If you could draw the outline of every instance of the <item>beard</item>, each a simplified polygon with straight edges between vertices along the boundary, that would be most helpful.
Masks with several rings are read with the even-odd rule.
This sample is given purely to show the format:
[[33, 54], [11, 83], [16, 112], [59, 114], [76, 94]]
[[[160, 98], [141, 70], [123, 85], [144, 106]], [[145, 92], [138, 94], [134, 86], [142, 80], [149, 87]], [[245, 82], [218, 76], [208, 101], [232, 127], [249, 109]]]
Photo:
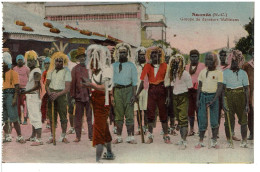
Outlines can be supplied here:
[[239, 69], [238, 65], [232, 65], [232, 63], [230, 69], [234, 72], [238, 71]]
[[127, 62], [128, 61], [127, 57], [119, 57], [119, 62], [122, 63]]
[[140, 59], [139, 62], [141, 64], [145, 63], [147, 61], [144, 59]]

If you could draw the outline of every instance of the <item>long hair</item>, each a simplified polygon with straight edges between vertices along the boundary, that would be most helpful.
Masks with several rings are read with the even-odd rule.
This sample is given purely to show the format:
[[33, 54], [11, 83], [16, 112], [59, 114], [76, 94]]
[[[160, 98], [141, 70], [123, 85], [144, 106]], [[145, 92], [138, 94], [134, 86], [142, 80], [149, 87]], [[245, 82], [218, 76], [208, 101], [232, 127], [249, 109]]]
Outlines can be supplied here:
[[184, 57], [180, 54], [176, 54], [176, 55], [170, 58], [169, 63], [169, 68], [167, 72], [168, 72], [168, 76], [170, 77], [170, 82], [175, 81], [176, 77], [176, 74], [174, 77], [172, 65], [174, 62], [174, 61], [178, 59], [179, 61], [179, 63], [177, 73], [176, 73], [180, 80], [185, 69], [185, 61]]
[[139, 47], [137, 48], [135, 54], [136, 52], [135, 57], [135, 64], [139, 64], [138, 59], [139, 52], [143, 52], [146, 53], [146, 48], [144, 47]]
[[145, 57], [149, 62], [150, 60], [152, 51], [153, 51], [157, 50], [161, 52], [162, 56], [161, 54], [160, 64], [165, 62], [165, 54], [162, 48], [161, 47], [153, 46], [154, 47], [149, 47], [146, 51]]
[[127, 56], [128, 60], [131, 60], [131, 46], [129, 44], [125, 43], [120, 43], [116, 45], [113, 56], [115, 61], [119, 61], [119, 50], [122, 46], [123, 47], [127, 49]]
[[30, 60], [36, 60], [36, 66], [34, 67], [39, 67], [39, 63], [37, 59], [38, 59], [38, 54], [33, 50], [28, 51], [26, 52], [24, 57], [26, 64], [27, 67], [27, 61]]
[[233, 50], [228, 56], [227, 58], [228, 60], [228, 64], [231, 66], [232, 59], [236, 60], [236, 59], [238, 60], [238, 64], [239, 68], [241, 68], [245, 61], [245, 59], [241, 51], [237, 50]]
[[91, 69], [91, 64], [93, 61], [93, 67], [96, 69], [100, 69], [102, 70], [107, 67], [110, 67], [111, 63], [111, 54], [108, 48], [107, 47], [95, 44], [92, 44], [92, 45], [88, 47], [87, 51], [86, 55], [87, 53], [88, 68]]
[[66, 55], [62, 52], [56, 52], [51, 56], [50, 65], [48, 71], [49, 72], [54, 70], [55, 68], [55, 60], [59, 58], [62, 58], [63, 60], [63, 67], [67, 67], [68, 65], [68, 60], [69, 60], [67, 55]]

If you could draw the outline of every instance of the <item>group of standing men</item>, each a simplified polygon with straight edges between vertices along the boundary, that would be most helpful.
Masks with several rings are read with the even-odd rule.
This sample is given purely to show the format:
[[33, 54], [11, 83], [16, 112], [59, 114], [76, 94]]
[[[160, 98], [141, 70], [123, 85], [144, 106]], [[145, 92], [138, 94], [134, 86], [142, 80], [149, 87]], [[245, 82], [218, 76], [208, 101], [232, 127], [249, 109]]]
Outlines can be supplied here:
[[[210, 52], [205, 55], [205, 64], [199, 62], [200, 56], [198, 50], [190, 50], [190, 64], [186, 66], [184, 57], [180, 54], [172, 55], [166, 57], [163, 49], [159, 47], [151, 47], [146, 49], [143, 47], [138, 48], [136, 52], [136, 70], [132, 63], [126, 60], [130, 52], [127, 47], [122, 45], [125, 48], [117, 47], [119, 54], [119, 62], [113, 63], [114, 79], [114, 104], [116, 118], [115, 123], [117, 127], [117, 137], [113, 143], [122, 143], [122, 137], [121, 139], [123, 115], [125, 115], [128, 136], [126, 142], [134, 144], [136, 142], [133, 136], [133, 118], [133, 102], [138, 102], [146, 107], [139, 107], [144, 115], [144, 123], [148, 130], [144, 129], [147, 133], [148, 138], [146, 143], [149, 144], [153, 143], [153, 131], [157, 108], [162, 126], [164, 143], [171, 144], [169, 134], [175, 129], [180, 130], [181, 139], [177, 144], [184, 150], [187, 146], [186, 138], [195, 134], [194, 129], [195, 113], [197, 117], [199, 132], [199, 141], [195, 148], [199, 148], [204, 147], [203, 140], [210, 121], [210, 125], [212, 132], [211, 147], [215, 148], [219, 148], [217, 141], [222, 109], [225, 113], [225, 130], [227, 141], [231, 147], [231, 139], [241, 141], [234, 135], [235, 117], [237, 113], [238, 122], [241, 126], [241, 132], [242, 140], [240, 146], [247, 147], [247, 126], [249, 126], [250, 135], [249, 140], [253, 140], [253, 105], [252, 101], [253, 97], [253, 48], [249, 53], [252, 58], [248, 63], [244, 63], [245, 59], [240, 50], [233, 50], [229, 52], [222, 50], [218, 54]], [[168, 121], [169, 117], [171, 122], [170, 129], [168, 131]], [[207, 115], [207, 109], [209, 109], [209, 118]], [[190, 130], [188, 133], [188, 126], [190, 123]], [[170, 106], [174, 110], [170, 112]], [[140, 134], [139, 128], [136, 134]], [[147, 90], [146, 84], [149, 85]], [[172, 113], [174, 117], [172, 121]], [[167, 58], [168, 64], [165, 61]]]
[[[203, 140], [208, 123], [206, 110], [210, 108], [210, 125], [212, 129], [212, 135], [211, 147], [218, 148], [217, 142], [221, 110], [225, 110], [225, 129], [227, 140], [238, 139], [234, 136], [235, 114], [237, 114], [238, 122], [241, 126], [241, 132], [242, 138], [241, 147], [247, 147], [247, 123], [250, 131], [249, 139], [253, 139], [253, 72], [254, 66], [253, 59], [244, 64], [244, 58], [240, 50], [233, 50], [227, 55], [227, 51], [220, 51], [219, 56], [214, 53], [207, 53], [205, 57], [205, 64], [199, 62], [200, 55], [197, 50], [190, 50], [190, 64], [185, 65], [185, 58], [180, 54], [173, 55], [171, 51], [165, 51], [160, 47], [155, 46], [147, 48], [139, 47], [136, 51], [135, 62], [131, 62], [131, 46], [125, 43], [119, 43], [115, 48], [112, 56], [108, 48], [100, 45], [90, 45], [87, 50], [80, 46], [74, 53], [70, 53], [70, 59], [62, 52], [56, 52], [50, 57], [45, 58], [42, 65], [46, 70], [42, 72], [39, 66], [37, 53], [31, 50], [22, 55], [18, 55], [16, 59], [18, 65], [12, 69], [12, 57], [7, 51], [3, 55], [3, 70], [4, 74], [3, 91], [3, 116], [5, 136], [4, 141], [12, 141], [8, 122], [12, 123], [18, 135], [17, 142], [33, 141], [32, 146], [38, 146], [43, 144], [41, 139], [42, 123], [47, 116], [50, 125], [51, 135], [47, 143], [54, 143], [55, 129], [57, 125], [57, 115], [59, 114], [62, 131], [60, 142], [69, 143], [66, 137], [67, 127], [67, 106], [69, 102], [70, 125], [75, 128], [76, 136], [74, 142], [81, 141], [82, 121], [83, 114], [87, 115], [89, 138], [97, 148], [97, 162], [101, 159], [104, 145], [108, 150], [104, 155], [104, 159], [115, 159], [111, 147], [112, 138], [109, 131], [107, 120], [112, 106], [115, 114], [116, 137], [112, 143], [117, 144], [123, 142], [122, 133], [124, 121], [127, 129], [126, 143], [136, 144], [134, 129], [134, 112], [141, 111], [141, 119], [138, 119], [138, 125], [144, 121], [144, 130], [147, 135], [147, 144], [153, 143], [154, 136], [153, 131], [157, 110], [159, 115], [163, 132], [163, 139], [166, 144], [171, 144], [169, 133], [176, 134], [176, 130], [180, 130], [181, 139], [177, 144], [184, 150], [187, 146], [187, 136], [195, 135], [194, 128], [195, 114], [197, 114], [199, 133], [199, 143], [194, 147], [199, 148], [204, 147]], [[22, 137], [19, 123], [18, 110], [22, 104], [24, 108], [25, 122], [27, 121], [27, 113], [32, 125], [32, 136], [26, 140]], [[70, 72], [68, 65], [74, 58], [77, 63]], [[92, 127], [92, 109], [94, 114], [94, 123]], [[43, 89], [47, 92], [43, 94], [41, 101], [40, 96]], [[136, 134], [140, 134], [140, 124]], [[25, 94], [27, 106], [24, 104]], [[170, 119], [170, 127], [168, 127], [168, 119]], [[111, 64], [112, 58], [116, 61]], [[253, 49], [250, 53], [253, 57]], [[230, 118], [230, 124], [226, 121]], [[69, 133], [74, 132], [70, 128]], [[230, 127], [232, 133], [228, 132]], [[16, 105], [18, 99], [18, 109]]]

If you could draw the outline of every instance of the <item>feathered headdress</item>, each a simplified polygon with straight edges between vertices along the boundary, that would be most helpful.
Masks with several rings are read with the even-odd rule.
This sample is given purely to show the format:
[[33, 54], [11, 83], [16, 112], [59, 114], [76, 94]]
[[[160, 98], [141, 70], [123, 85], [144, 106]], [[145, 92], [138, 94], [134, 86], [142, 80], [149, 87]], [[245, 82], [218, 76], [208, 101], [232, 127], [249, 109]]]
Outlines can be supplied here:
[[68, 59], [69, 61], [68, 56], [61, 52], [55, 52], [51, 57], [50, 66], [48, 70], [49, 71], [47, 72], [52, 71], [55, 69], [55, 60], [60, 58], [63, 59], [63, 67], [67, 67], [68, 65]]
[[[109, 50], [107, 47], [95, 44], [93, 44], [89, 46], [87, 50], [87, 57], [89, 62], [88, 64], [88, 68], [91, 69], [91, 63], [93, 63], [93, 68], [95, 69], [99, 69], [104, 70], [105, 68], [109, 68], [111, 64], [111, 55]], [[105, 105], [109, 105], [109, 86], [105, 83]], [[108, 80], [105, 80], [108, 81], [112, 78], [103, 78]]]
[[91, 66], [90, 66], [93, 60], [93, 66], [96, 70], [97, 67], [97, 69], [101, 69], [101, 58], [102, 50], [101, 45], [94, 44], [90, 45], [87, 49], [87, 54], [86, 52], [87, 56], [88, 60], [87, 59], [88, 63], [89, 64], [85, 64], [88, 65], [88, 68], [91, 69]]
[[164, 63], [165, 61], [165, 54], [162, 48], [160, 47], [155, 46], [147, 48], [145, 57], [149, 62], [150, 60], [150, 59], [152, 51], [158, 50], [156, 51], [161, 51], [162, 56], [161, 54], [161, 56], [160, 63]]
[[33, 50], [28, 51], [26, 52], [24, 57], [26, 62], [26, 66], [27, 65], [27, 61], [30, 60], [36, 60], [36, 64], [37, 62], [36, 67], [39, 67], [39, 63], [37, 59], [38, 57], [37, 53]]
[[115, 60], [115, 61], [119, 61], [119, 49], [123, 48], [127, 50], [127, 57], [129, 61], [131, 58], [131, 46], [129, 44], [125, 43], [120, 43], [116, 45], [113, 56]]
[[138, 64], [139, 64], [138, 61], [138, 56], [139, 52], [143, 52], [145, 55], [146, 51], [146, 48], [144, 47], [138, 47], [136, 50], [135, 59], [135, 63]]

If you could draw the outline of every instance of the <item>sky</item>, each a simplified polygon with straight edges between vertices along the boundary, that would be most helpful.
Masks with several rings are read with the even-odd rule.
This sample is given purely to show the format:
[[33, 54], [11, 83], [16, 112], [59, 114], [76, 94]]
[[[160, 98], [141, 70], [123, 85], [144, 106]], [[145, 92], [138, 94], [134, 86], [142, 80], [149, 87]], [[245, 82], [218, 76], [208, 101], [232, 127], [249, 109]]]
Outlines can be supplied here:
[[[254, 17], [254, 2], [151, 2], [147, 3], [143, 2], [143, 3], [146, 8], [146, 14], [164, 14], [164, 5], [165, 7], [165, 12], [167, 28], [166, 32], [167, 36], [166, 41], [170, 43], [172, 47], [176, 47], [183, 53], [189, 53], [190, 50], [194, 49], [198, 49], [201, 53], [224, 47], [226, 47], [228, 38], [229, 36], [230, 47], [235, 47], [235, 41], [237, 41], [242, 37], [247, 36], [247, 32], [244, 30], [243, 26], [249, 22], [249, 18]], [[218, 16], [213, 16], [214, 13], [221, 14], [223, 13], [227, 16], [223, 18], [238, 19], [240, 21], [202, 21], [203, 18], [210, 19], [219, 19], [224, 17]], [[212, 15], [210, 17], [206, 17], [200, 16], [201, 17], [192, 16], [192, 13], [203, 14], [207, 13]], [[182, 21], [181, 18], [199, 18], [201, 21]], [[154, 38], [161, 39], [161, 33], [157, 34], [152, 33]]]

